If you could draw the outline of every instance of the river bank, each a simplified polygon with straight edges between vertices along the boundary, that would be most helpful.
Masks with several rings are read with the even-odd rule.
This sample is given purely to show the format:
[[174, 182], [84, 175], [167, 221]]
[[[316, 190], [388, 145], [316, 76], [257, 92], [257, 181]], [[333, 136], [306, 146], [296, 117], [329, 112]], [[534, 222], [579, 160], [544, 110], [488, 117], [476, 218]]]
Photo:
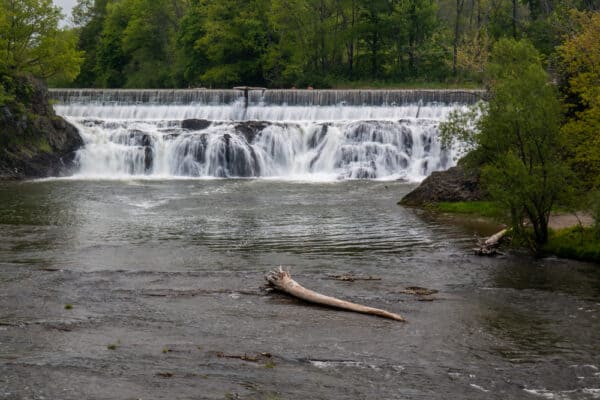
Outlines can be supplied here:
[[[431, 211], [435, 214], [446, 214], [479, 219], [492, 225], [496, 224], [499, 230], [510, 223], [510, 218], [499, 204], [489, 200], [479, 181], [479, 176], [476, 171], [466, 172], [460, 164], [446, 171], [434, 172], [417, 187], [400, 200], [398, 204], [411, 207], [422, 208]], [[542, 248], [545, 254], [585, 261], [600, 262], [600, 242], [593, 227], [595, 222], [591, 214], [585, 210], [574, 212], [555, 211], [551, 214], [548, 222], [550, 231], [548, 243]]]

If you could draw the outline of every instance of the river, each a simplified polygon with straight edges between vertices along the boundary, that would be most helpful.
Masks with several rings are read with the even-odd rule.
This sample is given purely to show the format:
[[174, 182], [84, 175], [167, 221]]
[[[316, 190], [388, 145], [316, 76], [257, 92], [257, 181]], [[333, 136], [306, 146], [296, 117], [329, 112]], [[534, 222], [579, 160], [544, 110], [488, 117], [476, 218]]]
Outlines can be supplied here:
[[[485, 259], [471, 254], [474, 231], [486, 232], [486, 227], [472, 221], [458, 221], [395, 205], [415, 185], [394, 181], [289, 182], [265, 179], [147, 179], [93, 180], [66, 179], [0, 184], [0, 399], [307, 399], [592, 399], [600, 397], [600, 272], [595, 265], [551, 258], [535, 260], [521, 254]], [[298, 281], [313, 290], [403, 314], [407, 323], [313, 306], [263, 289], [265, 272], [282, 264]], [[413, 286], [435, 289], [440, 292], [426, 297], [407, 294], [404, 288]], [[331, 277], [347, 273], [381, 280], [340, 281]]]

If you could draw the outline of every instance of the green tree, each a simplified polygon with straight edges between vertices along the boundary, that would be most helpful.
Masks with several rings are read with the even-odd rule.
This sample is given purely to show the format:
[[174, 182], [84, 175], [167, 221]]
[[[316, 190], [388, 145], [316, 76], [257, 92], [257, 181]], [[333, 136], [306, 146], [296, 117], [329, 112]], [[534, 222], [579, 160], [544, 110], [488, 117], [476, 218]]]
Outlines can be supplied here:
[[81, 70], [74, 83], [75, 86], [82, 87], [89, 87], [97, 84], [98, 76], [96, 67], [97, 63], [97, 47], [98, 39], [102, 32], [105, 19], [108, 0], [79, 0], [72, 12], [73, 16], [73, 22], [77, 28], [78, 32], [78, 48], [85, 52], [85, 60], [81, 66]]
[[202, 31], [203, 35], [195, 40], [194, 47], [206, 57], [206, 67], [203, 71], [200, 80], [204, 84], [214, 86], [229, 86], [242, 83], [251, 84], [263, 84], [263, 60], [269, 43], [268, 12], [268, 2], [264, 0], [253, 0], [241, 3], [234, 0], [205, 0], [198, 3], [196, 7], [203, 7], [205, 14], [204, 22]]
[[96, 47], [96, 64], [94, 67], [95, 85], [102, 87], [123, 87], [127, 81], [127, 77], [125, 73], [125, 69], [130, 59], [130, 55], [124, 51], [122, 42], [125, 29], [126, 29], [131, 13], [131, 1], [125, 0], [125, 1], [113, 3], [109, 2], [106, 7], [106, 16], [103, 22], [101, 32]]
[[178, 46], [180, 53], [178, 57], [179, 66], [184, 83], [185, 81], [190, 86], [196, 86], [200, 84], [200, 78], [204, 72], [208, 64], [207, 57], [203, 50], [197, 46], [197, 41], [205, 35], [206, 14], [205, 9], [201, 4], [199, 0], [194, 0], [181, 20], [181, 25], [177, 39]]
[[179, 80], [176, 57], [178, 53], [176, 50], [180, 16], [182, 16], [183, 0], [123, 0], [116, 2], [109, 2], [106, 7], [106, 15], [103, 19], [100, 37], [95, 49], [96, 64], [95, 69], [97, 84], [107, 87], [175, 87]]
[[52, 78], [69, 80], [75, 78], [79, 72], [80, 65], [83, 60], [83, 53], [76, 50], [77, 37], [72, 31], [59, 29], [58, 24], [61, 17], [59, 9], [52, 5], [52, 0], [0, 0], [0, 61], [0, 67], [10, 74], [21, 73], [29, 73], [38, 78], [46, 79]]
[[565, 85], [564, 89], [569, 107], [569, 119], [562, 129], [569, 162], [581, 182], [584, 189], [600, 188], [600, 43], [598, 39], [600, 35], [600, 13], [586, 13], [573, 11], [571, 19], [575, 27], [559, 50], [561, 61], [561, 68]]
[[[492, 198], [502, 204], [511, 217], [511, 224], [515, 233], [537, 252], [548, 240], [548, 222], [551, 210], [559, 201], [567, 199], [570, 192], [570, 171], [561, 156], [560, 136], [561, 108], [555, 87], [549, 83], [548, 75], [542, 67], [540, 56], [530, 42], [524, 40], [502, 39], [494, 46], [488, 68], [488, 81], [491, 97], [475, 124], [470, 136], [475, 147], [473, 157], [483, 164], [482, 179]], [[461, 121], [455, 116], [451, 123], [464, 126], [473, 120]], [[464, 135], [470, 129], [458, 129], [458, 133]]]

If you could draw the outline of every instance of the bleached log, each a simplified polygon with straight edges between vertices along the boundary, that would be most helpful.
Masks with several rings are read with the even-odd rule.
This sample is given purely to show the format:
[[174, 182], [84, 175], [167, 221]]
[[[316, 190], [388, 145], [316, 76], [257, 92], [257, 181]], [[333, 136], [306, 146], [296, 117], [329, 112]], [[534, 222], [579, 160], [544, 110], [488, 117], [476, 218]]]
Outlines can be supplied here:
[[498, 245], [499, 243], [502, 239], [507, 233], [509, 228], [505, 228], [489, 237], [489, 238], [485, 240], [484, 245], [489, 247]]
[[290, 274], [280, 267], [268, 273], [266, 279], [272, 286], [281, 291], [298, 298], [313, 303], [341, 309], [372, 315], [404, 322], [406, 320], [400, 315], [383, 310], [353, 303], [321, 294], [305, 288], [291, 278]]
[[485, 241], [479, 241], [479, 248], [475, 249], [476, 254], [481, 255], [491, 256], [497, 254], [498, 254], [497, 248], [502, 240], [510, 230], [506, 228], [488, 237]]

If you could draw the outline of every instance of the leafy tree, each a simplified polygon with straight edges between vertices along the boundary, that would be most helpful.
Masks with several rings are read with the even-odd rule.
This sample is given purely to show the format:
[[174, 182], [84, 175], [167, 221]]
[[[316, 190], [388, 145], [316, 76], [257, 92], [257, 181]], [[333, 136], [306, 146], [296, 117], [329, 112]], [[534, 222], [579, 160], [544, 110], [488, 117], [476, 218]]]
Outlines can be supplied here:
[[52, 5], [52, 0], [0, 0], [0, 61], [0, 67], [9, 74], [20, 73], [29, 73], [41, 79], [55, 78], [72, 79], [76, 77], [79, 72], [80, 65], [83, 60], [83, 53], [76, 50], [77, 36], [70, 31], [58, 29], [58, 25], [61, 15], [59, 9]]
[[100, 86], [117, 87], [174, 87], [177, 78], [176, 59], [176, 43], [179, 27], [179, 14], [182, 0], [123, 0], [118, 2], [108, 2], [106, 9], [106, 15], [103, 21], [101, 34], [96, 49], [96, 60], [95, 75]]
[[[502, 204], [510, 215], [513, 231], [537, 252], [548, 240], [548, 222], [551, 210], [561, 200], [567, 199], [570, 192], [570, 177], [569, 170], [561, 156], [560, 136], [561, 108], [555, 87], [549, 83], [548, 75], [542, 67], [540, 56], [530, 42], [524, 40], [502, 39], [494, 46], [488, 68], [488, 81], [491, 97], [487, 105], [482, 107], [482, 113], [475, 123], [469, 118], [462, 120], [456, 114], [450, 123], [461, 127], [456, 132], [471, 139], [475, 147], [476, 158], [483, 164], [482, 179], [492, 198]], [[469, 122], [475, 129], [469, 129]]]
[[[241, 3], [234, 0], [217, 1], [213, 0], [201, 0], [192, 5], [185, 18], [180, 43], [193, 50], [192, 56], [200, 56], [199, 60], [188, 59], [184, 62], [186, 73], [193, 81], [212, 86], [229, 86], [242, 83], [251, 84], [260, 84], [264, 82], [262, 73], [263, 69], [263, 60], [269, 39], [269, 33], [267, 17], [268, 13], [268, 2], [261, 0], [254, 0]], [[189, 76], [192, 71], [200, 76]]]
[[125, 0], [117, 3], [108, 2], [106, 9], [106, 17], [104, 21], [101, 33], [96, 46], [96, 64], [94, 68], [94, 72], [96, 77], [96, 85], [102, 87], [123, 87], [127, 81], [127, 77], [125, 73], [125, 69], [130, 60], [130, 55], [124, 51], [122, 42], [125, 29], [126, 29], [131, 13], [131, 1]]
[[600, 13], [587, 13], [574, 11], [571, 16], [576, 28], [567, 38], [559, 50], [566, 87], [564, 89], [568, 97], [570, 118], [562, 128], [568, 154], [568, 159], [583, 185], [584, 189], [595, 187], [600, 187], [600, 43]]
[[87, 87], [99, 84], [96, 67], [97, 63], [97, 47], [98, 39], [102, 32], [105, 19], [108, 0], [79, 0], [72, 12], [73, 16], [73, 22], [77, 28], [79, 34], [78, 43], [78, 48], [85, 52], [85, 60], [81, 66], [81, 70], [73, 84], [79, 87]]
[[197, 40], [205, 35], [206, 13], [205, 7], [203, 7], [199, 0], [194, 0], [187, 12], [182, 19], [177, 41], [180, 52], [178, 59], [183, 81], [192, 86], [197, 86], [200, 82], [200, 78], [206, 68], [208, 61], [205, 52], [197, 46]]

